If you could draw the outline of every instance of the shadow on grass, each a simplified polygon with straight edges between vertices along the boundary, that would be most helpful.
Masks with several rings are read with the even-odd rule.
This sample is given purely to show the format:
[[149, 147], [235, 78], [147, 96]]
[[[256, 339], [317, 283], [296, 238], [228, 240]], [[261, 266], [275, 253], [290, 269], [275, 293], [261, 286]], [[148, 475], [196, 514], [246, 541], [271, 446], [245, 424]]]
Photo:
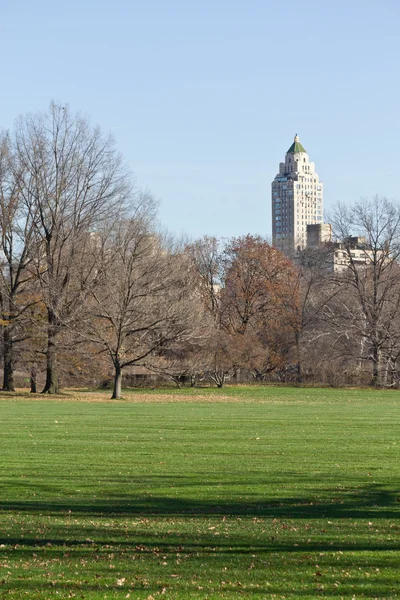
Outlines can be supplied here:
[[[274, 584], [253, 586], [249, 585], [247, 591], [245, 586], [232, 583], [221, 585], [217, 581], [213, 586], [209, 584], [201, 587], [201, 592], [175, 583], [173, 587], [174, 598], [186, 598], [190, 597], [203, 598], [274, 598], [276, 594], [285, 594], [285, 598], [343, 598], [344, 588], [347, 598], [354, 598], [354, 589], [355, 585], [363, 587], [362, 598], [368, 598], [388, 600], [398, 597], [386, 594], [393, 592], [393, 585], [389, 582], [384, 581], [370, 589], [366, 589], [361, 578], [352, 584], [348, 584], [338, 589], [332, 588], [328, 589], [318, 588], [316, 581], [307, 591]], [[164, 587], [164, 583], [158, 586], [141, 584], [127, 585], [123, 588], [113, 585], [107, 584], [107, 586], [89, 584], [87, 581], [80, 584], [58, 582], [57, 585], [38, 581], [34, 583], [20, 581], [12, 586], [4, 585], [0, 587], [5, 592], [15, 594], [18, 590], [23, 595], [32, 596], [32, 593], [40, 593], [42, 598], [57, 598], [56, 589], [68, 594], [68, 598], [75, 597], [84, 598], [81, 593], [108, 593], [104, 597], [121, 598], [132, 597], [126, 593], [128, 589], [131, 593], [142, 594], [134, 598], [149, 598], [148, 594], [167, 595], [162, 597], [170, 597], [171, 590]], [[97, 595], [89, 597], [101, 597]]]
[[[362, 591], [362, 598], [392, 598], [398, 562], [393, 551], [399, 549], [399, 542], [391, 546], [351, 542], [342, 545], [271, 542], [262, 543], [258, 541], [246, 539], [245, 535], [233, 535], [228, 543], [217, 540], [208, 532], [194, 539], [192, 534], [172, 536], [170, 544], [153, 538], [149, 532], [139, 531], [133, 533], [130, 542], [110, 539], [110, 530], [99, 529], [97, 535], [109, 536], [91, 543], [77, 540], [44, 538], [41, 542], [25, 539], [21, 541], [7, 539], [7, 544], [16, 542], [16, 547], [11, 551], [16, 564], [30, 564], [33, 569], [17, 579], [0, 581], [0, 598], [6, 592], [43, 598], [52, 598], [61, 593], [72, 597], [77, 594], [113, 593], [112, 597], [128, 597], [127, 590], [146, 595], [134, 596], [148, 598], [150, 593], [163, 594], [167, 591], [166, 597], [181, 598], [253, 597], [270, 598], [274, 594], [284, 594], [285, 598], [321, 597], [318, 585], [323, 583], [323, 597], [353, 597], [357, 591]], [[366, 583], [363, 574], [366, 568], [365, 552], [378, 551], [373, 564], [379, 575], [374, 576]], [[68, 574], [69, 580], [61, 579], [53, 565], [63, 564], [63, 571]], [[332, 573], [341, 579], [338, 589], [332, 585]], [[122, 590], [118, 581], [120, 571], [124, 573], [124, 584]], [[117, 571], [110, 572], [110, 559], [119, 566]], [[46, 575], [36, 573], [41, 564], [46, 565]], [[340, 566], [334, 552], [342, 551]], [[345, 581], [338, 573], [338, 566], [346, 575]], [[318, 562], [322, 566], [316, 566], [315, 551], [319, 554]], [[88, 534], [77, 528], [76, 535]], [[322, 559], [320, 552], [328, 551], [327, 556]], [[177, 552], [181, 559], [180, 565], [176, 563]], [[254, 559], [258, 566], [253, 570]]]
[[[60, 536], [44, 537], [40, 539], [27, 537], [0, 537], [0, 543], [13, 549], [13, 555], [25, 559], [32, 555], [32, 550], [39, 556], [53, 559], [65, 557], [69, 549], [74, 558], [95, 555], [97, 559], [103, 559], [112, 551], [115, 557], [131, 552], [141, 557], [157, 557], [170, 554], [173, 559], [177, 552], [192, 556], [221, 560], [239, 557], [252, 557], [255, 552], [258, 558], [267, 558], [271, 553], [308, 554], [316, 552], [375, 552], [400, 552], [400, 540], [382, 541], [367, 541], [356, 538], [332, 541], [329, 533], [326, 541], [323, 536], [319, 530], [320, 540], [304, 539], [304, 535], [295, 538], [296, 542], [279, 540], [272, 530], [261, 537], [237, 532], [231, 533], [225, 541], [222, 536], [217, 538], [207, 531], [203, 533], [177, 533], [165, 532], [156, 535], [144, 529], [131, 531], [128, 537], [126, 531], [112, 530], [100, 526], [92, 529], [67, 526], [62, 530], [56, 531]], [[390, 565], [397, 569], [399, 563], [398, 556], [393, 555], [389, 560], [386, 556], [384, 562], [386, 567]], [[324, 559], [324, 564], [337, 565], [337, 558], [333, 556]], [[374, 560], [374, 566], [378, 566], [379, 560]], [[354, 565], [358, 559], [352, 558]], [[88, 541], [88, 535], [93, 538]]]
[[[389, 523], [383, 524], [379, 533], [368, 527], [378, 519], [396, 519], [399, 515], [398, 494], [376, 484], [341, 491], [336, 498], [327, 499], [333, 490], [317, 490], [324, 500], [290, 497], [260, 501], [201, 500], [147, 495], [117, 494], [92, 501], [77, 497], [66, 502], [30, 501], [0, 501], [0, 513], [10, 526], [0, 534], [0, 546], [5, 558], [17, 565], [29, 565], [21, 576], [10, 570], [9, 579], [0, 579], [0, 595], [8, 593], [21, 597], [56, 598], [56, 589], [67, 598], [79, 595], [98, 598], [104, 591], [111, 597], [127, 597], [127, 589], [141, 598], [167, 593], [166, 597], [183, 598], [189, 597], [206, 598], [232, 597], [264, 598], [282, 594], [287, 598], [316, 597], [351, 597], [359, 591], [366, 598], [393, 598], [400, 540]], [[61, 563], [70, 580], [61, 579], [57, 571]], [[328, 524], [317, 520], [322, 519], [348, 519], [348, 521]], [[367, 586], [363, 574], [367, 568], [372, 573]], [[115, 572], [110, 571], [110, 557], [118, 565]], [[124, 573], [124, 586], [118, 584], [119, 572]], [[332, 584], [338, 577], [341, 581], [338, 589]], [[290, 519], [305, 519], [293, 526]], [[208, 519], [220, 517], [211, 527]], [[45, 576], [36, 574], [44, 565]], [[157, 524], [157, 517], [168, 520]]]
[[[142, 494], [128, 493], [110, 493], [104, 498], [88, 498], [77, 496], [64, 500], [55, 500], [50, 502], [45, 500], [0, 501], [0, 512], [24, 512], [56, 515], [70, 513], [77, 515], [159, 516], [166, 517], [178, 516], [205, 517], [216, 515], [259, 516], [275, 518], [298, 519], [296, 518], [313, 519], [329, 518], [334, 519], [348, 518], [365, 519], [379, 518], [392, 519], [398, 518], [400, 514], [400, 491], [389, 490], [378, 484], [369, 484], [352, 489], [336, 490], [334, 497], [330, 489], [318, 489], [307, 499], [303, 497], [261, 498], [257, 492], [255, 500], [243, 499], [238, 496], [230, 501], [225, 498], [211, 499], [199, 499], [153, 495], [149, 492]], [[173, 489], [175, 494], [179, 491], [179, 485]], [[40, 491], [40, 485], [36, 485], [36, 489]]]

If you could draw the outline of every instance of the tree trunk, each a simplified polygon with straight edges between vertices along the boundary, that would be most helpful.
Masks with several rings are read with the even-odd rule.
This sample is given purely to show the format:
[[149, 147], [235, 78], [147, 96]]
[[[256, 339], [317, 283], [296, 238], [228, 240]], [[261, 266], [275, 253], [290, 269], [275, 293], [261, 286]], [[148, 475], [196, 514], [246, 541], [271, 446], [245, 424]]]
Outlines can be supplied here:
[[236, 365], [234, 365], [233, 369], [232, 380], [234, 384], [237, 384], [238, 380], [239, 369], [238, 369]]
[[4, 327], [3, 332], [3, 342], [4, 346], [3, 350], [4, 354], [3, 359], [3, 384], [2, 391], [15, 391], [14, 378], [14, 357], [12, 336], [11, 325]]
[[113, 390], [112, 399], [119, 399], [121, 398], [122, 378], [122, 370], [118, 362], [116, 365], [115, 363], [114, 385]]
[[182, 387], [181, 378], [180, 376], [171, 376], [172, 381], [174, 382], [178, 389], [180, 389]]
[[214, 381], [218, 388], [222, 388], [224, 384], [225, 380], [225, 372], [223, 371], [214, 371], [210, 376], [213, 381]]
[[301, 358], [300, 337], [299, 331], [298, 333], [297, 331], [295, 335], [296, 353], [296, 380], [298, 384], [302, 384], [302, 379]]
[[53, 311], [49, 308], [48, 313], [48, 340], [46, 356], [46, 380], [44, 388], [41, 393], [55, 394], [59, 393], [59, 388], [57, 368], [56, 332], [56, 318]]
[[31, 367], [30, 382], [30, 392], [33, 393], [37, 393], [37, 383], [36, 379], [37, 375], [36, 365], [34, 364], [33, 363]]
[[371, 385], [374, 387], [378, 387], [380, 384], [380, 378], [379, 374], [380, 368], [380, 363], [379, 348], [375, 344], [372, 349], [372, 359], [373, 367], [372, 380]]

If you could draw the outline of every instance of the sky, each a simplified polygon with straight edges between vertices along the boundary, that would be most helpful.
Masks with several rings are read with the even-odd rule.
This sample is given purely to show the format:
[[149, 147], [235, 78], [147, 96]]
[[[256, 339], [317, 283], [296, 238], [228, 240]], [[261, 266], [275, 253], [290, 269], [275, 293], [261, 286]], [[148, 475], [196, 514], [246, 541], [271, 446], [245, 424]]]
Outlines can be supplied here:
[[192, 238], [210, 235], [226, 237], [256, 234], [271, 237], [271, 182], [297, 132], [324, 184], [324, 203], [327, 211], [338, 202], [349, 203], [378, 194], [400, 202], [398, 171], [400, 156], [400, 2], [396, 0], [276, 1], [264, 0], [146, 0], [70, 0], [62, 4], [47, 0], [0, 0], [0, 38], [1, 64], [0, 128], [11, 128], [18, 115], [46, 109], [52, 99], [82, 113], [106, 133], [113, 133], [117, 145], [133, 172], [138, 186], [151, 192], [160, 203], [160, 220], [169, 231]]

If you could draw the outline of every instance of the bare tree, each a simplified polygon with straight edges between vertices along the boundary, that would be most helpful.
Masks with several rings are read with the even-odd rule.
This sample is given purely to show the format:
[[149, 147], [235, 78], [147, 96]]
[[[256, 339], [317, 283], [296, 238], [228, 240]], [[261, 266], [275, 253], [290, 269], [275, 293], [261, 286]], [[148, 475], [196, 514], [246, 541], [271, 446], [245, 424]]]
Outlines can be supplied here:
[[331, 306], [334, 299], [339, 292], [339, 288], [332, 276], [332, 265], [333, 249], [332, 244], [321, 244], [320, 246], [306, 248], [293, 255], [293, 259], [296, 269], [296, 276], [291, 278], [288, 283], [292, 288], [293, 292], [290, 296], [298, 301], [287, 303], [287, 310], [292, 313], [291, 321], [294, 327], [296, 378], [298, 384], [303, 382], [303, 356], [309, 357], [316, 341], [328, 337], [330, 333], [325, 326], [327, 314], [327, 305]]
[[121, 398], [122, 370], [136, 364], [147, 364], [151, 369], [155, 368], [150, 359], [159, 356], [164, 356], [167, 350], [173, 350], [186, 341], [202, 335], [201, 324], [193, 311], [195, 290], [191, 285], [190, 270], [186, 255], [164, 246], [163, 242], [149, 227], [154, 207], [149, 199], [145, 199], [132, 219], [119, 219], [110, 224], [99, 238], [98, 254], [100, 258], [98, 275], [99, 284], [92, 292], [91, 314], [87, 316], [86, 328], [88, 339], [108, 355], [114, 367], [114, 381], [113, 398]]
[[130, 193], [128, 176], [120, 157], [116, 152], [111, 138], [103, 137], [98, 128], [93, 128], [85, 118], [71, 114], [68, 107], [52, 103], [47, 112], [24, 116], [17, 123], [13, 138], [14, 153], [19, 166], [18, 190], [23, 200], [25, 213], [32, 216], [35, 240], [35, 251], [32, 255], [32, 264], [41, 289], [41, 295], [47, 314], [46, 380], [43, 392], [57, 393], [59, 389], [57, 366], [57, 345], [60, 332], [75, 321], [96, 278], [96, 256], [92, 237], [101, 222], [120, 205]]
[[222, 283], [224, 275], [224, 266], [223, 257], [224, 247], [222, 242], [214, 237], [205, 236], [187, 247], [187, 251], [195, 276], [195, 286], [206, 310], [209, 318], [209, 323], [207, 341], [207, 346], [197, 353], [198, 363], [205, 377], [211, 379], [219, 388], [223, 386], [234, 365], [232, 341], [232, 336], [223, 328], [221, 320], [221, 303]]
[[0, 229], [1, 241], [0, 298], [3, 345], [3, 391], [14, 391], [14, 376], [15, 352], [17, 345], [29, 336], [26, 325], [27, 313], [37, 300], [31, 286], [33, 278], [29, 268], [32, 259], [31, 255], [34, 217], [33, 212], [24, 210], [24, 206], [20, 192], [19, 184], [23, 169], [15, 159], [9, 134], [3, 133], [0, 140]]
[[186, 251], [191, 260], [192, 266], [197, 276], [197, 282], [196, 286], [207, 308], [212, 314], [216, 314], [218, 310], [221, 284], [222, 270], [222, 253], [221, 242], [215, 237], [204, 236], [204, 237], [187, 246]]
[[360, 358], [369, 362], [372, 367], [371, 383], [375, 386], [381, 384], [382, 361], [388, 348], [391, 347], [390, 356], [394, 354], [392, 340], [393, 324], [397, 322], [400, 316], [400, 271], [398, 262], [400, 255], [400, 206], [384, 198], [376, 197], [371, 200], [362, 200], [350, 207], [339, 205], [331, 216], [334, 234], [340, 244], [341, 250], [344, 254], [347, 267], [336, 279], [339, 284], [347, 288], [347, 300], [343, 303], [340, 315], [336, 314], [336, 320], [341, 317], [343, 323], [351, 322], [352, 333], [360, 339]]

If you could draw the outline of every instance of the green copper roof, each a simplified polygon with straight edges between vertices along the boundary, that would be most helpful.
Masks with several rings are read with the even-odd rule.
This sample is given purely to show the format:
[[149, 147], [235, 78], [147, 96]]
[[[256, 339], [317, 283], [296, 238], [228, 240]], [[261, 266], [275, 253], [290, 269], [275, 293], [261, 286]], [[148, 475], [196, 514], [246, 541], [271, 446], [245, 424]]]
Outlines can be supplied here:
[[288, 153], [296, 153], [301, 152], [306, 153], [306, 151], [305, 149], [299, 141], [299, 138], [296, 133], [293, 143], [287, 152]]

